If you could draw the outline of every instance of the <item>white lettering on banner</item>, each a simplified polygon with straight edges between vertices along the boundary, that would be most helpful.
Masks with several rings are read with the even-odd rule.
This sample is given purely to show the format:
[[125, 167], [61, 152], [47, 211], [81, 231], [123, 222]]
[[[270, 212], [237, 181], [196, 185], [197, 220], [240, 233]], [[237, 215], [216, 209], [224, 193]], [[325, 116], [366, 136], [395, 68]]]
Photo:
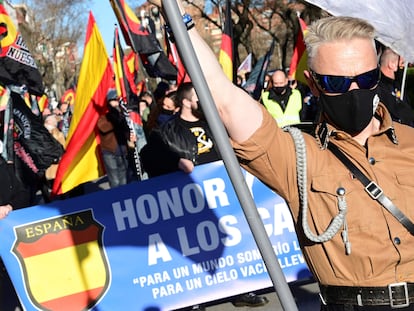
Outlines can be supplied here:
[[302, 254], [293, 254], [295, 255], [279, 258], [278, 257], [279, 263], [281, 268], [285, 268], [301, 264], [303, 264], [305, 261]]
[[193, 214], [200, 213], [204, 208], [206, 206], [202, 190], [200, 186], [196, 184], [189, 184], [185, 186], [184, 185], [182, 192], [182, 197], [184, 206], [187, 211], [191, 214]]
[[281, 243], [282, 242], [277, 242], [277, 243], [272, 245], [274, 250], [276, 254], [276, 255], [280, 255], [285, 253], [285, 254], [290, 252], [290, 248], [289, 243], [285, 242]]
[[[157, 284], [166, 282], [171, 280], [171, 278], [167, 271], [162, 271], [164, 272], [158, 272], [156, 273], [138, 277], [139, 284], [141, 287], [157, 285]], [[136, 282], [135, 280], [134, 283]]]
[[261, 274], [267, 272], [266, 266], [265, 266], [264, 262], [261, 262], [253, 265], [243, 266], [240, 267], [241, 274], [242, 272], [243, 277], [247, 277], [256, 275]]
[[284, 234], [284, 229], [286, 229], [290, 232], [294, 232], [294, 224], [289, 209], [285, 203], [279, 203], [274, 205], [273, 210], [273, 218], [271, 217], [270, 210], [266, 209], [267, 208], [258, 207], [258, 212], [262, 219], [265, 227], [266, 232], [269, 237], [272, 235], [276, 236]]
[[185, 281], [186, 285], [186, 289], [189, 290], [193, 290], [198, 288], [202, 288], [202, 280], [199, 276], [198, 278], [189, 279]]
[[197, 246], [190, 247], [188, 239], [187, 234], [185, 227], [179, 227], [181, 228], [177, 228], [178, 238], [181, 249], [184, 256], [189, 256], [200, 253], [200, 248]]
[[261, 261], [262, 257], [259, 250], [255, 249], [254, 250], [246, 251], [242, 253], [238, 253], [237, 256], [237, 260], [239, 264], [243, 264], [243, 263], [255, 261], [260, 259]]
[[231, 269], [228, 271], [221, 271], [216, 273], [212, 275], [206, 275], [205, 278], [205, 284], [209, 286], [218, 284], [232, 281], [237, 279], [238, 278], [238, 274], [236, 269]]
[[[200, 222], [196, 227], [195, 232], [188, 232], [188, 228], [184, 227], [177, 228], [177, 238], [181, 252], [183, 256], [189, 256], [198, 254], [204, 251], [212, 251], [218, 248], [222, 244], [227, 246], [230, 245], [235, 245], [241, 241], [241, 232], [236, 228], [229, 225], [228, 219], [233, 219], [232, 223], [237, 223], [237, 219], [233, 218], [233, 216], [224, 216], [218, 220], [218, 224], [216, 224], [212, 221], [208, 220]], [[148, 246], [148, 265], [155, 265], [160, 260], [164, 262], [171, 261], [172, 259], [168, 249], [159, 233], [149, 235]], [[220, 233], [224, 233], [226, 237], [220, 238]]]
[[217, 226], [211, 221], [203, 221], [197, 226], [196, 233], [201, 249], [205, 251], [211, 251], [219, 247], [220, 242], [218, 230]]
[[[200, 213], [206, 207], [211, 209], [230, 205], [224, 180], [219, 178], [214, 178], [203, 181], [202, 186], [195, 183], [190, 183], [184, 186], [181, 190], [177, 187], [166, 190], [159, 191], [155, 194], [144, 194], [138, 197], [134, 203], [132, 198], [126, 199], [122, 201], [112, 203], [112, 208], [118, 232], [128, 229], [135, 228], [141, 224], [146, 225], [151, 225], [159, 221], [171, 219], [185, 216], [185, 212], [192, 214]], [[204, 204], [207, 200], [208, 204]]]
[[175, 268], [173, 268], [173, 274], [176, 279], [183, 278], [181, 277], [186, 277], [190, 276], [189, 266], [182, 266], [181, 267]]
[[174, 283], [176, 284], [168, 284], [164, 286], [161, 286], [157, 288], [153, 288], [152, 290], [153, 298], [156, 299], [166, 297], [172, 295], [185, 292], [182, 286], [179, 282]]
[[[219, 247], [221, 243], [227, 246], [225, 243], [230, 243], [230, 242], [234, 236], [234, 241], [241, 241], [241, 233], [237, 228], [228, 226], [222, 227], [219, 225], [225, 221], [221, 221], [223, 217], [227, 217], [229, 216], [224, 216], [218, 220], [218, 226], [212, 221], [205, 221], [201, 222], [197, 225], [195, 234], [197, 241], [197, 245], [190, 245], [189, 236], [194, 237], [194, 234], [187, 233], [187, 229], [185, 227], [181, 227], [177, 228], [178, 238], [183, 255], [186, 256], [194, 255], [200, 253], [201, 250], [206, 251], [210, 251], [215, 249]], [[219, 235], [219, 231], [221, 232], [226, 234], [226, 237], [220, 240]], [[227, 231], [223, 232], [223, 229]]]
[[155, 234], [149, 235], [148, 242], [148, 264], [149, 266], [157, 264], [158, 260], [160, 258], [163, 262], [167, 262], [172, 260], [171, 254], [169, 252], [167, 247], [162, 240], [160, 235], [157, 233]]
[[221, 232], [226, 234], [226, 237], [222, 239], [222, 243], [227, 247], [235, 246], [236, 245], [240, 243], [242, 239], [242, 235], [240, 230], [235, 227], [230, 226], [238, 223], [238, 221], [236, 217], [232, 215], [227, 215], [222, 217], [219, 220], [219, 229]]
[[182, 253], [184, 256], [188, 256], [200, 253], [200, 249], [204, 251], [211, 251], [217, 248], [220, 244], [218, 229], [216, 225], [211, 221], [203, 221], [197, 225], [196, 230], [196, 235], [198, 246], [191, 247], [189, 244], [188, 235], [186, 231], [185, 227], [177, 228], [179, 242], [181, 247]]
[[201, 262], [202, 263], [196, 263], [192, 264], [192, 270], [193, 274], [197, 274], [207, 272], [213, 271], [213, 272], [219, 269], [222, 269], [228, 266], [233, 266], [234, 264], [234, 258], [230, 255], [229, 255], [225, 257], [221, 257]]
[[[224, 180], [219, 178], [214, 178], [216, 179], [212, 179], [204, 181], [204, 189], [209, 207], [213, 209], [213, 208], [217, 208], [219, 206], [226, 206], [230, 205], [227, 194], [225, 192], [225, 185], [226, 187]], [[217, 204], [217, 199], [219, 202], [219, 204]]]

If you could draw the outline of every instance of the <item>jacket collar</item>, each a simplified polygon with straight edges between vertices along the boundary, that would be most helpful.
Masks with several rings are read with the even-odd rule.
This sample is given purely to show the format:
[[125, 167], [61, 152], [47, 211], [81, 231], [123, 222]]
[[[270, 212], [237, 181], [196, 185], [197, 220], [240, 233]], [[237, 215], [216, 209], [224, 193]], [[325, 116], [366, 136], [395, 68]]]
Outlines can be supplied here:
[[[335, 138], [340, 140], [352, 138], [349, 134], [343, 131], [337, 129], [330, 124], [323, 120], [318, 125], [315, 130], [315, 137], [321, 149], [326, 149], [331, 136], [335, 136]], [[380, 120], [380, 127], [379, 132], [374, 134], [376, 137], [385, 133], [392, 143], [398, 144], [398, 142], [393, 125], [393, 122], [389, 113], [383, 104], [380, 102], [375, 113], [375, 117]]]

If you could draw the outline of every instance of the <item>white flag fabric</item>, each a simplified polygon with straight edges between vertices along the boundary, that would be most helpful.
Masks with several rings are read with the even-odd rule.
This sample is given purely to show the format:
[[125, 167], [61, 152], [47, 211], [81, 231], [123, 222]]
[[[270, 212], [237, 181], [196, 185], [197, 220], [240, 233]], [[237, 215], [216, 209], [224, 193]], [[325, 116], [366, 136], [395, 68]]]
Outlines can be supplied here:
[[364, 19], [371, 23], [376, 29], [378, 36], [377, 40], [389, 47], [402, 56], [410, 63], [414, 63], [414, 1], [410, 0], [400, 0], [396, 1], [384, 0], [355, 0], [350, 3], [349, 0], [305, 0], [307, 2], [315, 5], [335, 16], [350, 16]]
[[237, 73], [244, 71], [245, 73], [250, 72], [251, 72], [252, 68], [252, 55], [253, 54], [249, 53], [242, 63], [240, 65], [237, 70]]

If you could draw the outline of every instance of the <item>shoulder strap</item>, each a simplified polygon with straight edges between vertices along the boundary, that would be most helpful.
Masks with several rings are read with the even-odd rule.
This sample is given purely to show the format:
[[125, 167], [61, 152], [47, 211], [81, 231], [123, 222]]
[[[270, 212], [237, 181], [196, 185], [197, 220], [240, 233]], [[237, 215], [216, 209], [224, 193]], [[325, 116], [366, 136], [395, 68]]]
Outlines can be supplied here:
[[380, 202], [413, 236], [414, 234], [414, 225], [393, 203], [383, 192], [383, 190], [373, 181], [372, 181], [359, 170], [346, 156], [346, 155], [341, 152], [337, 146], [329, 142], [328, 145], [328, 149], [344, 164], [363, 185], [367, 193], [374, 199]]

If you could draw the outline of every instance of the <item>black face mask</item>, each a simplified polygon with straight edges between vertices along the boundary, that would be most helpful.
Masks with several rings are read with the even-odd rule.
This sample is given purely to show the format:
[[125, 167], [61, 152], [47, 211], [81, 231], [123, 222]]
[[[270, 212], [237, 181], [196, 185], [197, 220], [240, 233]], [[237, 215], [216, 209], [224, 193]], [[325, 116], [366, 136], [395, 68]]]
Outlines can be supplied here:
[[168, 110], [164, 108], [161, 108], [161, 113], [167, 115], [173, 115], [175, 113], [174, 110]]
[[277, 94], [279, 95], [283, 93], [286, 90], [287, 86], [287, 85], [284, 86], [272, 87], [273, 91]]
[[339, 95], [329, 96], [322, 93], [320, 96], [320, 101], [323, 111], [329, 119], [337, 128], [346, 132], [352, 135], [358, 134], [360, 132], [368, 125], [371, 120], [378, 105], [379, 99], [376, 88], [371, 90], [361, 89], [355, 89]]

